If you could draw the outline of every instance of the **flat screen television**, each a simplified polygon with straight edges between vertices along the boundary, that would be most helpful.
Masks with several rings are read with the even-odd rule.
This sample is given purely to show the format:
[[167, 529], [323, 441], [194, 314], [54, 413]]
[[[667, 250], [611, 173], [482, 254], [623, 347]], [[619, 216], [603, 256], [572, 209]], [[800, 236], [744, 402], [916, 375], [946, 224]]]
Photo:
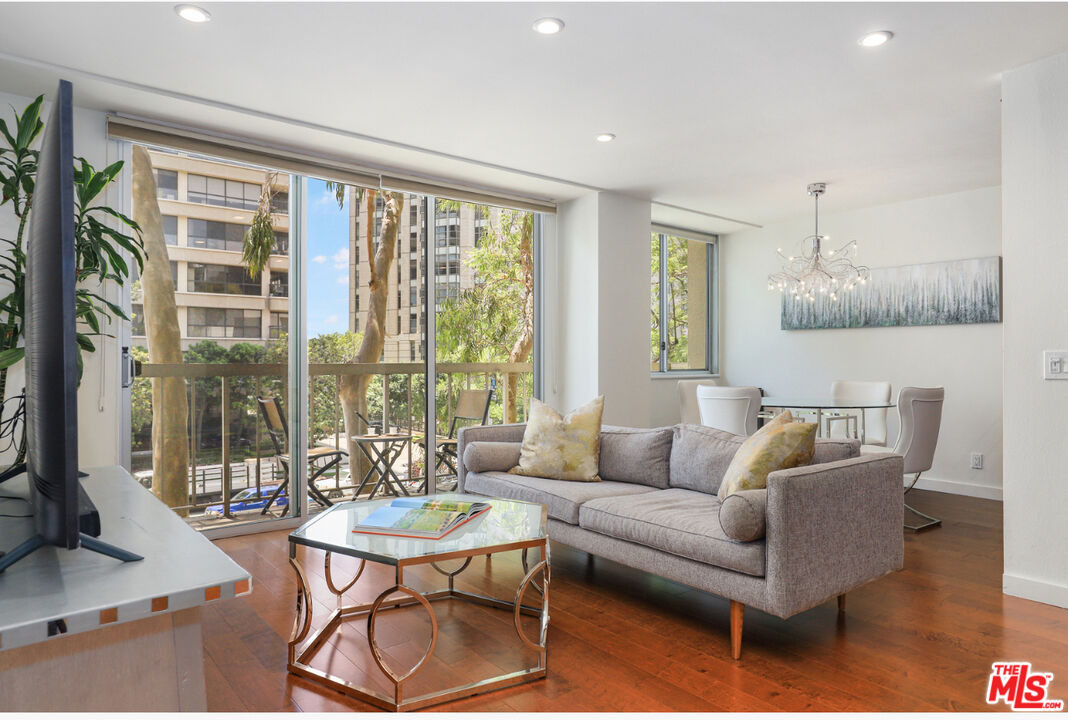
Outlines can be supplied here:
[[[101, 533], [99, 515], [79, 481], [77, 447], [77, 390], [78, 382], [75, 304], [76, 276], [72, 84], [61, 80], [42, 138], [26, 243], [24, 321], [26, 386], [25, 391], [27, 460], [25, 470], [28, 475], [35, 533], [19, 546], [0, 557], [0, 572], [40, 547], [51, 546], [73, 550], [82, 547], [127, 561], [143, 559], [96, 539]], [[9, 477], [23, 468], [12, 468], [3, 475]]]

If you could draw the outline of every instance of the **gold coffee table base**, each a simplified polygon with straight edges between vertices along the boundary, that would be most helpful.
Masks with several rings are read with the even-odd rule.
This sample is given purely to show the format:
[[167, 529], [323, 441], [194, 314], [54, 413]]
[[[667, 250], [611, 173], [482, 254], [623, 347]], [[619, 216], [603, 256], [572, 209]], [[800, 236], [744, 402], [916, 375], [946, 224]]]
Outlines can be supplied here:
[[[362, 574], [367, 561], [361, 559], [359, 569], [348, 583], [340, 587], [335, 584], [331, 572], [331, 553], [327, 550], [324, 566], [327, 585], [336, 598], [337, 606], [324, 626], [308, 638], [312, 616], [311, 591], [303, 567], [296, 558], [295, 545], [290, 543], [290, 562], [297, 574], [297, 611], [292, 635], [288, 645], [288, 671], [383, 709], [395, 711], [414, 710], [539, 679], [546, 676], [548, 613], [548, 592], [550, 576], [549, 549], [546, 538], [459, 553], [403, 560], [396, 565], [395, 584], [381, 593], [373, 603], [343, 606], [343, 594], [352, 587]], [[444, 599], [456, 599], [511, 612], [517, 636], [523, 645], [537, 652], [539, 662], [533, 667], [414, 697], [405, 697], [405, 684], [423, 668], [433, 655], [438, 636], [438, 626], [432, 603]], [[392, 696], [356, 684], [311, 666], [309, 662], [321, 646], [343, 623], [367, 615], [367, 639], [373, 660], [395, 689]], [[403, 674], [399, 674], [386, 664], [375, 642], [375, 619], [380, 612], [420, 604], [430, 617], [431, 638], [421, 659]], [[525, 574], [516, 591], [514, 600], [502, 600], [454, 589], [454, 578], [469, 566], [473, 556], [522, 549]], [[428, 564], [448, 578], [448, 588], [422, 594], [403, 584], [403, 568]], [[520, 621], [521, 614], [540, 618], [539, 636], [535, 642], [525, 634]], [[445, 571], [436, 564], [441, 560], [464, 558], [463, 564], [454, 571]], [[522, 604], [523, 597], [528, 587], [541, 597], [541, 607]], [[532, 567], [528, 567], [527, 553], [530, 548], [540, 548], [542, 560]], [[541, 584], [534, 580], [541, 574]]]

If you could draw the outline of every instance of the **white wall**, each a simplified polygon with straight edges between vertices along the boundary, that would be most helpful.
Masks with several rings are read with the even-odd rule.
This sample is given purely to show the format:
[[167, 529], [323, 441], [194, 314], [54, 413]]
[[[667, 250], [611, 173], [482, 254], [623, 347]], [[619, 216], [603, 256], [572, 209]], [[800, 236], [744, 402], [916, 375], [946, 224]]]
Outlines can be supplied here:
[[550, 356], [545, 358], [546, 402], [565, 413], [601, 394], [605, 395], [604, 423], [641, 426], [649, 424], [649, 370], [645, 354], [648, 343], [649, 243], [650, 203], [610, 193], [592, 193], [559, 206], [554, 248], [547, 249], [546, 260], [551, 263], [543, 273], [544, 293], [553, 298], [551, 316], [544, 319], [545, 332], [556, 334], [546, 347]]
[[[78, 397], [79, 464], [82, 468], [119, 463], [119, 425], [118, 390], [120, 354], [119, 342], [112, 338], [97, 338], [95, 342], [99, 351], [87, 357]], [[108, 143], [106, 139], [104, 113], [76, 109], [74, 121], [74, 151], [76, 156], [83, 156], [96, 168], [103, 168], [108, 162]], [[0, 92], [0, 115], [10, 127], [13, 120], [12, 106], [20, 112], [33, 99]], [[8, 205], [0, 209], [0, 237], [13, 240], [17, 229], [11, 209]], [[42, 88], [48, 98], [54, 94], [55, 87]], [[110, 288], [108, 292], [109, 299], [116, 300], [116, 289]], [[47, 102], [42, 112], [45, 121], [51, 106]], [[105, 332], [116, 332], [118, 328], [113, 327]], [[7, 288], [0, 288], [0, 292], [7, 292]], [[14, 388], [9, 388], [8, 396]]]
[[1068, 350], [1068, 316], [1065, 312], [1065, 279], [1068, 275], [1068, 91], [1068, 53], [1004, 73], [1002, 87], [1002, 135], [1005, 313], [1004, 413], [1005, 457], [1004, 504], [1004, 592], [1068, 608], [1068, 467], [1065, 450], [1068, 433], [1068, 382], [1042, 380], [1042, 350]]
[[[999, 499], [1002, 480], [1002, 423], [1001, 372], [1002, 328], [1001, 324], [790, 331], [780, 330], [780, 295], [766, 290], [766, 275], [778, 269], [776, 248], [791, 249], [814, 229], [812, 217], [725, 236], [721, 239], [721, 383], [762, 386], [769, 395], [826, 396], [834, 379], [890, 380], [896, 393], [903, 386], [945, 386], [947, 392], [935, 464], [919, 486]], [[830, 236], [835, 247], [855, 238], [859, 243], [858, 259], [872, 268], [996, 255], [1001, 255], [1001, 209], [999, 188], [995, 187], [834, 214], [834, 183], [822, 203], [820, 231]], [[969, 469], [969, 453], [984, 453], [984, 470]], [[897, 434], [896, 413], [889, 412], [891, 445]], [[658, 385], [662, 398], [675, 392], [674, 386]]]

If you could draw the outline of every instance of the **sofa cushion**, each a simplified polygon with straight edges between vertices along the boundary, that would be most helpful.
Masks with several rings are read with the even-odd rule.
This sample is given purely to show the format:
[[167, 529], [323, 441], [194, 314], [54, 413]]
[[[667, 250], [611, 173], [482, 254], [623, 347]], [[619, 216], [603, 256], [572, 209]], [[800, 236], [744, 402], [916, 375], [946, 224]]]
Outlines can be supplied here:
[[612, 537], [657, 549], [675, 555], [755, 576], [763, 576], [765, 572], [765, 543], [761, 541], [745, 543], [734, 542], [724, 533], [719, 520], [720, 503], [716, 495], [677, 488], [672, 488], [636, 495], [608, 497], [588, 500], [579, 510], [579, 527]]
[[816, 438], [815, 452], [811, 464], [820, 464], [859, 457], [861, 449], [860, 441], [855, 439], [844, 439]]
[[720, 430], [699, 425], [681, 424], [674, 427], [673, 443], [670, 461], [669, 486], [712, 494], [716, 493], [723, 475], [745, 438]]
[[470, 472], [507, 471], [518, 463], [521, 449], [521, 442], [503, 442], [475, 441], [466, 446], [462, 460], [465, 468]]
[[465, 492], [537, 503], [547, 506], [549, 517], [572, 524], [579, 524], [579, 507], [589, 500], [613, 495], [642, 494], [656, 491], [648, 486], [611, 481], [585, 483], [524, 476], [498, 472], [474, 473], [469, 471], [465, 480]]
[[811, 463], [815, 450], [815, 437], [818, 426], [812, 423], [792, 422], [790, 414], [787, 410], [744, 441], [724, 475], [718, 491], [720, 501], [736, 491], [765, 488], [768, 474], [777, 470], [787, 469]]
[[766, 513], [767, 489], [738, 491], [728, 496], [721, 503], [719, 514], [720, 523], [725, 534], [732, 539], [741, 542], [750, 542], [764, 537], [766, 530]]
[[673, 440], [673, 427], [651, 428], [633, 428], [610, 426], [603, 426], [601, 434], [599, 473], [602, 479], [641, 484], [663, 489], [668, 487], [670, 462]]
[[530, 398], [529, 415], [523, 437], [519, 463], [509, 471], [519, 475], [585, 482], [600, 481], [598, 471], [601, 421], [605, 397], [599, 396], [562, 417], [558, 411], [534, 398]]

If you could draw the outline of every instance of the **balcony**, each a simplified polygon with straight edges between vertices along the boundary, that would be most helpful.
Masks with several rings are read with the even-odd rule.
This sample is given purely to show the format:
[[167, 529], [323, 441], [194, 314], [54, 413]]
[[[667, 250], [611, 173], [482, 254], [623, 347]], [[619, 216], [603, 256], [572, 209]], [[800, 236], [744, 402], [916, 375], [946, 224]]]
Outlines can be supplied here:
[[[178, 442], [188, 449], [187, 502], [172, 505], [194, 528], [207, 529], [263, 520], [261, 494], [268, 494], [286, 478], [256, 398], [279, 396], [287, 413], [288, 365], [222, 363], [144, 364], [132, 389], [134, 416], [131, 470], [144, 486], [153, 488], [153, 443], [158, 443], [161, 456], [170, 454], [167, 442]], [[402, 492], [421, 493], [426, 479], [424, 402], [425, 365], [415, 363], [309, 363], [309, 447], [350, 450], [342, 413], [341, 389], [345, 378], [367, 376], [367, 419], [372, 426], [365, 433], [390, 432], [411, 437], [399, 443], [394, 470]], [[448, 437], [460, 389], [488, 389], [495, 380], [496, 390], [490, 402], [488, 424], [502, 423], [510, 408], [521, 421], [534, 387], [531, 363], [496, 363], [438, 363], [435, 390], [438, 438]], [[383, 483], [376, 490], [377, 474], [362, 484], [369, 464], [357, 461], [355, 473], [350, 466], [347, 456], [318, 478], [315, 486], [332, 501], [387, 497], [397, 492], [396, 483]], [[184, 385], [187, 405], [185, 428], [176, 433], [152, 429], [153, 380], [178, 377]], [[451, 487], [456, 480], [450, 469], [440, 464], [436, 478], [439, 489]], [[266, 518], [287, 516], [287, 504], [269, 508]], [[252, 489], [255, 508], [242, 508], [242, 491]], [[158, 394], [157, 416], [166, 415], [165, 393]], [[322, 505], [309, 498], [309, 515], [322, 511]]]

